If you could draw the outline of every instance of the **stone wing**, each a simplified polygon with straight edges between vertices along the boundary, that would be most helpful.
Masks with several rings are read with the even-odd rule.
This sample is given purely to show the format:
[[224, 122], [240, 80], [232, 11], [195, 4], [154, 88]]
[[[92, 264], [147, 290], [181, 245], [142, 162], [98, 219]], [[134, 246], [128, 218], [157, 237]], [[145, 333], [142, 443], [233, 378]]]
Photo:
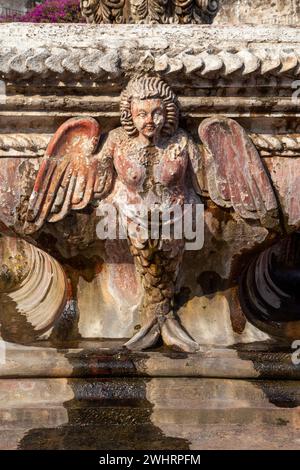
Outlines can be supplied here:
[[72, 118], [65, 122], [56, 132], [49, 144], [38, 172], [29, 202], [25, 226], [25, 233], [30, 234], [40, 229], [46, 221], [53, 223], [61, 220], [72, 210], [82, 210], [95, 198], [101, 198], [110, 188], [113, 176], [113, 166], [112, 162], [95, 154], [99, 142], [100, 132], [100, 126], [94, 118]]
[[224, 117], [211, 117], [203, 121], [199, 127], [199, 135], [204, 147], [205, 169], [208, 193], [212, 200], [221, 207], [232, 208], [242, 217], [246, 219], [259, 220], [266, 227], [271, 228], [278, 224], [278, 205], [271, 181], [258, 152], [251, 140], [242, 127], [234, 120]]

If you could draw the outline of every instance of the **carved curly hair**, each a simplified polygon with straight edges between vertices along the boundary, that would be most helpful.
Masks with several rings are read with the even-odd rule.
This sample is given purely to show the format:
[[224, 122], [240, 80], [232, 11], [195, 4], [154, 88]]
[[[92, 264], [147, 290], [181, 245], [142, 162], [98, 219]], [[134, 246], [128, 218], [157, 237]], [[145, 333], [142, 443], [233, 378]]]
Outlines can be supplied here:
[[136, 136], [138, 132], [133, 122], [131, 110], [131, 103], [134, 98], [142, 100], [145, 99], [157, 98], [162, 100], [166, 111], [166, 120], [162, 130], [162, 134], [169, 136], [173, 135], [177, 129], [178, 125], [179, 111], [179, 105], [175, 94], [167, 83], [165, 83], [160, 77], [142, 76], [144, 77], [134, 78], [130, 80], [126, 88], [121, 95], [120, 109], [121, 113], [121, 123], [129, 136]]

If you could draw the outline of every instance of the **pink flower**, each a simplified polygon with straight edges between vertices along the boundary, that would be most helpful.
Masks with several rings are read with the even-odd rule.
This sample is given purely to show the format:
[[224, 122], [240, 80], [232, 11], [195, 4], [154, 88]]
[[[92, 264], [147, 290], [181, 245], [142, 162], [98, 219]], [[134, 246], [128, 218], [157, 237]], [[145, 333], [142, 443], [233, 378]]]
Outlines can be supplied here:
[[15, 16], [7, 18], [0, 18], [0, 22], [9, 22], [16, 21], [21, 22], [44, 23], [84, 23], [85, 21], [81, 14], [80, 9], [80, 0], [46, 0], [45, 2], [37, 6], [22, 16]]

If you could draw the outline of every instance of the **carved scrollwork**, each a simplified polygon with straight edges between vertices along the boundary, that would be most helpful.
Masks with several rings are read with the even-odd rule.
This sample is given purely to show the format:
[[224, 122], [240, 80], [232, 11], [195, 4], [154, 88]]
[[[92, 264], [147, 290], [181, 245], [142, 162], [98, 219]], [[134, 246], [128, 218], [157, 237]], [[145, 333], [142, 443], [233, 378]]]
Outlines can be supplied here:
[[123, 23], [124, 21], [123, 12], [125, 4], [125, 0], [81, 0], [81, 7], [82, 13], [86, 18], [89, 23]]
[[63, 270], [58, 262], [45, 252], [22, 240], [5, 236], [0, 238], [0, 309], [1, 333], [7, 340], [25, 342], [39, 338], [45, 334], [49, 335], [56, 320], [62, 312], [66, 301], [66, 278]]
[[295, 339], [299, 338], [300, 325], [299, 316], [299, 250], [300, 232], [295, 232], [290, 236], [267, 249], [254, 258], [244, 272], [240, 280], [240, 297], [243, 310], [250, 322], [262, 330], [276, 337]]
[[163, 23], [181, 23], [185, 24], [192, 23], [211, 23], [219, 8], [219, 0], [81, 0], [81, 5], [82, 13], [87, 19], [88, 23]]
[[189, 23], [193, 23], [193, 21], [194, 0], [174, 0], [173, 5], [174, 3], [174, 22], [187, 24]]
[[195, 5], [193, 13], [193, 16], [196, 23], [212, 23], [214, 18], [216, 15], [219, 9], [219, 0], [195, 0]]
[[134, 23], [166, 23], [167, 14], [166, 7], [167, 9], [168, 0], [131, 0], [131, 18]]
[[219, 8], [219, 0], [173, 0], [174, 10], [173, 18], [175, 22], [186, 24], [193, 23], [201, 24], [204, 23], [212, 23], [213, 19], [217, 13]]

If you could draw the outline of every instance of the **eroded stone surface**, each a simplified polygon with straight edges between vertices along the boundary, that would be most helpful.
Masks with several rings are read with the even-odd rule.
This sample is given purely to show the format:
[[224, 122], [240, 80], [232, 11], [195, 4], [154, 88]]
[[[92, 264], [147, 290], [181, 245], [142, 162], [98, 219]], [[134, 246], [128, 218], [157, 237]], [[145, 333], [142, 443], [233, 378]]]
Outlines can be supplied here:
[[270, 24], [293, 25], [298, 25], [300, 18], [300, 10], [297, 0], [277, 0], [270, 2], [266, 0], [222, 0], [220, 9], [218, 15], [215, 20], [216, 24], [254, 24]]

